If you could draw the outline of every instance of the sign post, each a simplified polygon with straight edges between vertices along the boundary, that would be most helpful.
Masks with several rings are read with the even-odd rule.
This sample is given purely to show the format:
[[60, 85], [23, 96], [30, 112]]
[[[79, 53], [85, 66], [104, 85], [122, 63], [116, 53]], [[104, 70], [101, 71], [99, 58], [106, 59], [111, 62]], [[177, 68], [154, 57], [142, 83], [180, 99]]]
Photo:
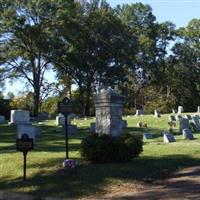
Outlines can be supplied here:
[[70, 158], [69, 157], [68, 152], [68, 122], [67, 118], [68, 120], [68, 115], [72, 113], [72, 103], [69, 98], [65, 97], [62, 102], [58, 102], [58, 112], [62, 113], [65, 117], [65, 143], [66, 155], [66, 159]]
[[24, 161], [23, 166], [23, 179], [25, 182], [26, 178], [26, 160], [28, 151], [32, 150], [34, 147], [33, 140], [32, 138], [28, 138], [30, 137], [26, 134], [23, 134], [22, 137], [16, 140], [17, 144], [16, 142], [17, 146], [17, 150], [23, 152]]

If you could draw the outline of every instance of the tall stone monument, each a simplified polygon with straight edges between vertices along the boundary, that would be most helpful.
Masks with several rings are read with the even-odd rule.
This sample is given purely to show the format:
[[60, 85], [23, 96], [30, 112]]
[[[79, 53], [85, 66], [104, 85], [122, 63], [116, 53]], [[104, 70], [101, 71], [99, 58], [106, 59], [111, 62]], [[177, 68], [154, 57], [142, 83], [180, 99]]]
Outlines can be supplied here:
[[109, 88], [110, 89], [104, 90], [100, 93], [96, 95], [94, 100], [96, 112], [96, 128], [95, 132], [100, 135], [102, 134], [106, 134], [114, 136], [120, 136], [122, 132], [122, 113], [123, 103], [124, 97], [120, 95], [115, 91], [113, 89]]

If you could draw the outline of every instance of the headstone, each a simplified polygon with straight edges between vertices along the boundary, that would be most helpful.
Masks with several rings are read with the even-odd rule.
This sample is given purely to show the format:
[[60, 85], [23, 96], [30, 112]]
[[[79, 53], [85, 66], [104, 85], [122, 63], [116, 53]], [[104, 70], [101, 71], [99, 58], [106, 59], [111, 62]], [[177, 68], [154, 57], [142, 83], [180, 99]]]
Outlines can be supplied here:
[[172, 110], [172, 114], [176, 114], [176, 112], [173, 108]]
[[136, 125], [136, 127], [142, 127], [142, 122], [138, 122]]
[[183, 111], [183, 106], [178, 106], [178, 114], [181, 114], [184, 110]]
[[183, 135], [183, 139], [187, 139], [192, 140], [194, 138], [192, 133], [190, 129], [183, 129], [182, 132]]
[[121, 124], [122, 118], [122, 113], [123, 103], [124, 97], [118, 94], [113, 90], [110, 88], [108, 89], [103, 91], [95, 96], [95, 100], [96, 118], [96, 130], [95, 132], [100, 135], [102, 134], [106, 134], [114, 136], [120, 136], [122, 133], [122, 128]]
[[77, 126], [75, 125], [68, 125], [68, 133], [71, 134], [77, 134]]
[[139, 116], [143, 115], [144, 111], [143, 113], [143, 110], [141, 110], [137, 109], [136, 112], [135, 116]]
[[11, 110], [10, 120], [10, 124], [30, 124], [30, 113], [29, 111], [21, 110]]
[[162, 117], [161, 116], [160, 112], [156, 110], [154, 110], [154, 116], [158, 118]]
[[22, 138], [20, 137], [24, 134], [26, 134], [30, 137], [28, 138], [32, 138], [34, 141], [35, 143], [35, 138], [41, 134], [41, 131], [39, 127], [29, 124], [20, 124], [18, 125], [17, 126], [17, 138]]
[[193, 116], [200, 120], [200, 116], [199, 115], [195, 115]]
[[48, 120], [49, 118], [49, 113], [47, 112], [41, 112], [38, 114], [38, 118], [41, 120]]
[[184, 118], [181, 118], [179, 121], [179, 129], [181, 133], [183, 129], [189, 129], [189, 120]]
[[170, 133], [166, 133], [163, 135], [164, 143], [168, 143], [175, 142], [175, 140], [174, 136]]
[[198, 106], [197, 109], [197, 113], [200, 113], [200, 106]]
[[95, 134], [96, 127], [96, 123], [91, 123], [90, 126], [90, 133]]
[[6, 123], [5, 122], [5, 116], [1, 115], [0, 116], [0, 124]]
[[171, 115], [169, 115], [169, 121], [175, 122], [176, 120], [175, 116]]
[[176, 115], [175, 119], [179, 121], [183, 118], [182, 117], [181, 115]]
[[68, 124], [71, 124], [71, 121], [76, 118], [78, 117], [73, 113], [71, 113], [70, 115], [69, 113], [67, 120], [68, 120]]
[[152, 139], [153, 137], [151, 133], [144, 133], [143, 136], [144, 141], [145, 140]]
[[63, 114], [59, 113], [57, 117], [56, 118], [56, 124], [59, 126], [64, 126], [65, 124], [65, 118]]
[[199, 119], [196, 117], [192, 117], [192, 120], [194, 124], [196, 131], [200, 131], [200, 126]]
[[191, 115], [187, 114], [186, 116], [185, 114], [185, 118], [189, 120], [193, 120], [192, 119]]
[[127, 121], [126, 120], [122, 120], [121, 123], [122, 129], [126, 129], [127, 127]]

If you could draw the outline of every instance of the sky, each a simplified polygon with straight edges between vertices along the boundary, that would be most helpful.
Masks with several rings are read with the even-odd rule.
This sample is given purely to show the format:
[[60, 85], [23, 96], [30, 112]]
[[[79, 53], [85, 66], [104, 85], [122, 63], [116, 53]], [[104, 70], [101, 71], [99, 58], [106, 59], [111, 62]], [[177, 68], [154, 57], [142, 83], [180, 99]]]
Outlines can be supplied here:
[[[182, 27], [187, 26], [188, 23], [191, 19], [196, 18], [200, 18], [200, 0], [143, 0], [139, 1], [133, 0], [107, 0], [108, 3], [113, 7], [114, 7], [119, 4], [129, 4], [139, 2], [141, 2], [145, 4], [149, 4], [152, 7], [153, 13], [156, 17], [158, 22], [170, 21], [174, 23], [177, 27]], [[6, 86], [3, 92], [5, 96], [9, 91], [10, 91], [16, 94], [21, 90], [22, 90], [24, 85], [21, 82], [17, 81], [13, 84], [11, 85], [7, 80], [6, 85]], [[46, 77], [50, 82], [54, 82], [55, 78], [55, 74], [52, 72], [47, 72]]]

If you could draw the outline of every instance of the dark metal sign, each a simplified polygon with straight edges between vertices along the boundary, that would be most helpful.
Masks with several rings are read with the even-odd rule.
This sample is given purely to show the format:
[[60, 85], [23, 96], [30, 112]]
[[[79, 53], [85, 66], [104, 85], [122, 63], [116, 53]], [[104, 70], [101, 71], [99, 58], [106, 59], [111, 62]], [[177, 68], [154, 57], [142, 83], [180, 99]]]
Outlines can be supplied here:
[[68, 115], [73, 112], [72, 108], [72, 104], [69, 98], [65, 97], [62, 102], [58, 102], [58, 112], [62, 113], [64, 115]]
[[62, 113], [65, 117], [65, 144], [66, 154], [66, 158], [67, 160], [69, 156], [68, 155], [68, 123], [67, 121], [68, 115], [72, 113], [73, 112], [72, 103], [69, 98], [65, 97], [62, 102], [58, 102], [58, 112]]
[[24, 159], [22, 160], [24, 160], [23, 175], [23, 179], [25, 182], [26, 178], [26, 159], [28, 151], [32, 150], [34, 147], [33, 139], [32, 138], [28, 138], [30, 137], [26, 134], [23, 134], [21, 138], [17, 139], [16, 144], [18, 152], [19, 151], [23, 152]]
[[21, 138], [19, 139], [17, 139], [17, 150], [23, 152], [27, 152], [33, 149], [34, 147], [33, 140], [32, 138], [28, 138], [30, 137], [26, 134], [23, 134]]

